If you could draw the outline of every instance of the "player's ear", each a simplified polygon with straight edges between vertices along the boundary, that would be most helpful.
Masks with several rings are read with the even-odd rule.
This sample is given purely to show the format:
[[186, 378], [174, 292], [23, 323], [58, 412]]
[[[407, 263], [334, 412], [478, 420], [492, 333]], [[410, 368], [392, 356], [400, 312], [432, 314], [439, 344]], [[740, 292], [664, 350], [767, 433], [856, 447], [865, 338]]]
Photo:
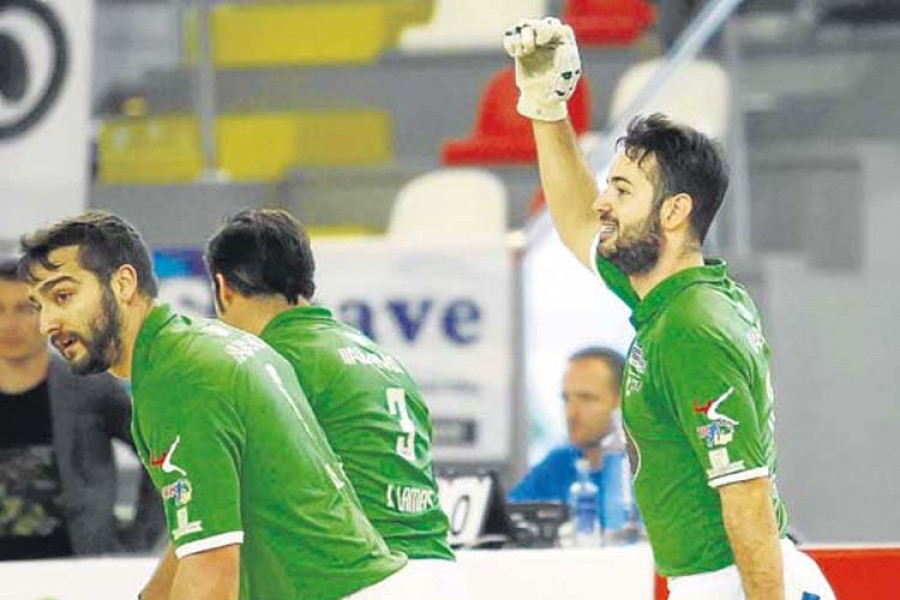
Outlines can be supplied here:
[[689, 226], [690, 216], [693, 210], [693, 199], [689, 194], [683, 193], [679, 193], [665, 199], [661, 208], [661, 221], [664, 229], [673, 230], [685, 226]]
[[228, 283], [223, 274], [219, 273], [214, 273], [214, 291], [216, 295], [217, 304], [221, 306], [228, 306], [233, 302], [235, 291]]
[[121, 302], [126, 304], [132, 301], [138, 293], [139, 289], [138, 276], [135, 268], [129, 264], [123, 264], [116, 269], [111, 275], [109, 279], [109, 285], [115, 297]]

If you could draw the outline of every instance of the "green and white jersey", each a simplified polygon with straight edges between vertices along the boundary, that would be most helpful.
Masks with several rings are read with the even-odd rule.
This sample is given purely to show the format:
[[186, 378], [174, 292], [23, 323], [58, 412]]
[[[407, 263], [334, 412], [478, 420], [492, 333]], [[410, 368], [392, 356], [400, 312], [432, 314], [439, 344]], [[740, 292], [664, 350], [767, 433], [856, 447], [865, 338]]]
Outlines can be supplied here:
[[332, 447], [339, 457], [369, 519], [391, 548], [414, 558], [455, 559], [447, 540], [449, 522], [441, 508], [433, 472], [431, 445], [432, 430], [428, 409], [416, 384], [398, 361], [357, 330], [333, 318], [330, 310], [317, 306], [304, 306], [285, 311], [270, 321], [260, 336], [291, 364]]
[[132, 364], [134, 407], [132, 429], [139, 456], [163, 498], [171, 541], [178, 557], [241, 542], [240, 596], [241, 600], [306, 599], [337, 599], [372, 585], [402, 568], [406, 557], [390, 551], [363, 514], [356, 497], [313, 414], [289, 364], [258, 338], [211, 320], [194, 320], [178, 315], [165, 305], [154, 308], [139, 331]]
[[772, 478], [773, 502], [781, 537], [787, 535], [787, 512], [777, 492], [773, 405], [774, 399], [769, 367], [770, 350], [761, 330], [760, 315], [746, 291], [727, 276], [725, 262], [709, 260], [705, 266], [686, 269], [662, 281], [640, 302], [623, 273], [595, 252], [598, 275], [634, 310], [631, 319], [636, 331], [623, 376], [622, 405], [634, 478], [635, 495], [645, 523], [659, 573], [669, 577], [717, 570], [735, 563], [725, 530], [717, 487], [765, 476]]

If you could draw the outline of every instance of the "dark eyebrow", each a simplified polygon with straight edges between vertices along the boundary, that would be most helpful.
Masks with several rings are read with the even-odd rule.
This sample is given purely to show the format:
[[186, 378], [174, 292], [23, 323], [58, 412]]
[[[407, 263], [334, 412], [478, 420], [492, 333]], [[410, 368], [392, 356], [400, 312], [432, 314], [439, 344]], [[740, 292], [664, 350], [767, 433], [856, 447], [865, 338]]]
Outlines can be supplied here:
[[628, 185], [633, 186], [633, 184], [630, 180], [625, 177], [621, 176], [614, 176], [609, 179], [609, 184], [616, 183], [624, 183]]
[[66, 282], [79, 283], [78, 280], [71, 276], [67, 275], [62, 275], [55, 278], [46, 281], [40, 285], [38, 289], [41, 294], [45, 294], [49, 292], [52, 288], [58, 284]]

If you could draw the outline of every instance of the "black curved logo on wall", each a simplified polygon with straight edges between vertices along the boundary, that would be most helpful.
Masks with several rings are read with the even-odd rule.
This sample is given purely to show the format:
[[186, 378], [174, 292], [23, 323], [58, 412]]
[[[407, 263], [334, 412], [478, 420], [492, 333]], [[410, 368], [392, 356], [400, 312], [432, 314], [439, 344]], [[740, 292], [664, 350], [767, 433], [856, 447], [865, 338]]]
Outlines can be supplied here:
[[[33, 82], [33, 69], [25, 46], [15, 30], [0, 30], [0, 104], [12, 105], [15, 115], [11, 118], [0, 118], [0, 140], [19, 136], [41, 121], [53, 106], [58, 98], [69, 70], [69, 54], [67, 38], [59, 18], [53, 10], [41, 0], [0, 0], [0, 23], [5, 16], [20, 14], [37, 22], [49, 39], [52, 46], [49, 53], [51, 63], [48, 70], [50, 74], [43, 90], [29, 100], [29, 88], [41, 82]], [[27, 102], [29, 106], [20, 106], [22, 102]]]

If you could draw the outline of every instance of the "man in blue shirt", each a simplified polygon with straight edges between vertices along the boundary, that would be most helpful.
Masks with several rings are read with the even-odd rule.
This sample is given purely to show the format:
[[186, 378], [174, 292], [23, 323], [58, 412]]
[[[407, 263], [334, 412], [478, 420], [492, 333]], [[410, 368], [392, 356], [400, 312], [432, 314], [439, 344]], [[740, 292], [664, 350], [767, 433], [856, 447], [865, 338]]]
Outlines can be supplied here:
[[563, 392], [569, 437], [569, 443], [554, 449], [538, 464], [531, 469], [509, 494], [510, 502], [545, 501], [567, 502], [569, 489], [577, 477], [575, 463], [581, 457], [587, 458], [591, 466], [591, 479], [598, 488], [601, 524], [604, 530], [618, 530], [628, 523], [633, 504], [630, 483], [630, 474], [624, 449], [624, 436], [620, 413], [620, 383], [624, 363], [621, 355], [610, 349], [598, 347], [587, 347], [571, 355], [563, 381]]

